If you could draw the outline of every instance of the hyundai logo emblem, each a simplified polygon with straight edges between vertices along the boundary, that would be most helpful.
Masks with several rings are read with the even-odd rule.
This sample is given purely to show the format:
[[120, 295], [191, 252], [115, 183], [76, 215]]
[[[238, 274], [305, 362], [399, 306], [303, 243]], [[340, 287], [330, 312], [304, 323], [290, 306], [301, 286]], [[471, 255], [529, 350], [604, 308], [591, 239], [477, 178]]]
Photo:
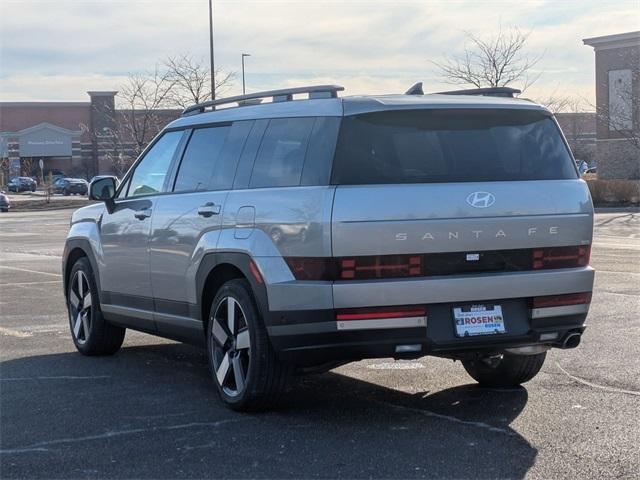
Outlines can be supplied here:
[[469, 205], [475, 208], [487, 208], [491, 206], [495, 203], [495, 197], [492, 193], [480, 191], [471, 193], [467, 196], [466, 200]]

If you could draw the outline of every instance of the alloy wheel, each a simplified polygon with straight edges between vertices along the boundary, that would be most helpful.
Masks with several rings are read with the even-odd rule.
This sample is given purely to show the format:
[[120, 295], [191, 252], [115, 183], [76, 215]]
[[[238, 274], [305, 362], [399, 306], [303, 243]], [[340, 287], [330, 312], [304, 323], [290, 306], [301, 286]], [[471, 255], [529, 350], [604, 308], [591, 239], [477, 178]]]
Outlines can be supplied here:
[[91, 329], [92, 315], [92, 298], [87, 276], [83, 271], [79, 270], [75, 274], [71, 282], [69, 289], [69, 308], [73, 334], [79, 344], [84, 344], [89, 337]]
[[248, 325], [244, 311], [238, 301], [230, 296], [222, 299], [218, 304], [212, 319], [211, 336], [211, 344], [215, 376], [224, 393], [231, 397], [236, 397], [244, 391], [246, 384], [250, 358], [250, 337]]

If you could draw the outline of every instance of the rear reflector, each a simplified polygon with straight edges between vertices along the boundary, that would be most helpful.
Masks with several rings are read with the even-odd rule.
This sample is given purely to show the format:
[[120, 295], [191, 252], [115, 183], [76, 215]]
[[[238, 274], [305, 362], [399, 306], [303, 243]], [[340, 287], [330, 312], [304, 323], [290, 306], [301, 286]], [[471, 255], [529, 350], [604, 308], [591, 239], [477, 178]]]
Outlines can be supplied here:
[[532, 250], [532, 269], [538, 269], [571, 268], [587, 266], [589, 264], [591, 247], [587, 244], [582, 246], [552, 247]]
[[561, 306], [574, 305], [588, 304], [591, 302], [592, 294], [590, 291], [581, 293], [558, 295], [551, 296], [533, 297], [531, 300], [531, 308], [544, 308]]
[[426, 316], [426, 307], [422, 306], [405, 306], [401, 307], [382, 307], [340, 310], [336, 311], [336, 319], [340, 321], [362, 320], [385, 319], [416, 317], [422, 317]]

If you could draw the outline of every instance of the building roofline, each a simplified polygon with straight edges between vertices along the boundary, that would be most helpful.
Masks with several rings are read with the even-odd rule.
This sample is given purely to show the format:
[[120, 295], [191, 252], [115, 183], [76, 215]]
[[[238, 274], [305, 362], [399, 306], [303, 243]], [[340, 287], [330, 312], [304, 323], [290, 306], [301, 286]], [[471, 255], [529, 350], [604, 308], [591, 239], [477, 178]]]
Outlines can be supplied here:
[[628, 32], [603, 36], [587, 38], [583, 39], [583, 44], [591, 46], [596, 50], [601, 49], [616, 48], [630, 46], [640, 46], [640, 31], [631, 31], [633, 32]]
[[18, 101], [19, 102], [0, 102], [0, 107], [46, 107], [50, 106], [55, 107], [67, 107], [90, 106], [90, 102], [67, 102], [63, 101], [59, 102], [41, 101], [26, 101], [22, 102]]
[[87, 93], [90, 97], [99, 96], [114, 96], [119, 92], [117, 91], [87, 91]]

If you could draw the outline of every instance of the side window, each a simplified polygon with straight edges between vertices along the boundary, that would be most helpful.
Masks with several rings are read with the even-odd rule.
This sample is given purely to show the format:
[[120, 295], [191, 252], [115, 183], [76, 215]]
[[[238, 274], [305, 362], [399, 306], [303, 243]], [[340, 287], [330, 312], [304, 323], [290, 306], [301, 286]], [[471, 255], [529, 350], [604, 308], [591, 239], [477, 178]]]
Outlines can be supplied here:
[[330, 180], [331, 169], [336, 146], [341, 117], [318, 117], [315, 122], [311, 135], [302, 173], [300, 185], [328, 185]]
[[129, 177], [126, 182], [119, 191], [117, 198], [124, 198], [127, 196], [127, 192], [130, 184], [131, 182], [131, 177]]
[[128, 197], [153, 194], [163, 191], [163, 187], [173, 156], [182, 136], [183, 131], [175, 131], [164, 134], [152, 147], [137, 166], [131, 178], [131, 182], [129, 186]]
[[256, 158], [249, 186], [251, 188], [287, 186], [296, 186], [300, 184], [301, 176], [309, 138], [316, 118], [284, 118], [282, 119], [272, 119], [269, 123]]
[[214, 171], [220, 167], [221, 152], [230, 129], [227, 125], [222, 127], [202, 128], [194, 130], [182, 158], [177, 175], [173, 191], [177, 192], [207, 190]]
[[228, 136], [223, 149], [220, 155], [221, 159], [213, 173], [210, 185], [211, 190], [224, 190], [231, 189], [233, 184], [237, 169], [240, 155], [243, 151], [246, 142], [254, 123], [253, 119], [246, 121], [242, 121], [234, 122], [230, 129]]

